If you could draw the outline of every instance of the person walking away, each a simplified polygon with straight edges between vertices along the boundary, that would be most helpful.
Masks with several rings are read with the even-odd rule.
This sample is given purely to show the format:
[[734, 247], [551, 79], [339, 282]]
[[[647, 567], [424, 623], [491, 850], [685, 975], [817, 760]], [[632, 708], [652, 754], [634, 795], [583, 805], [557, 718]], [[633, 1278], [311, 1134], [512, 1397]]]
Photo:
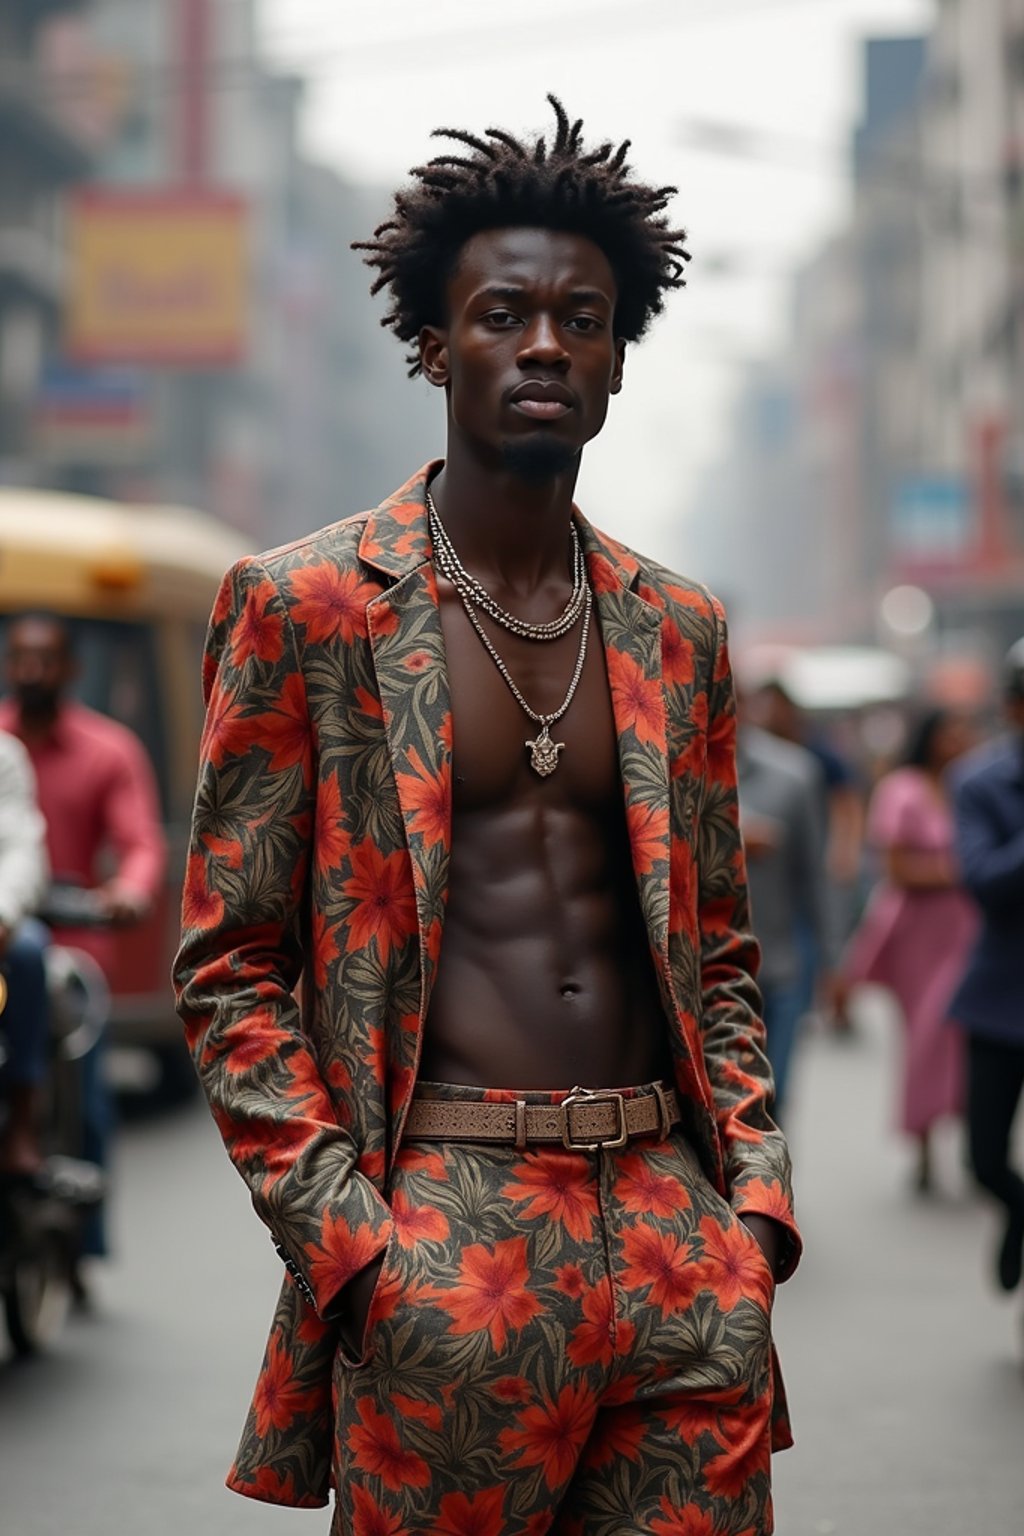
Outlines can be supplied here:
[[851, 939], [844, 968], [849, 985], [868, 982], [887, 988], [899, 1004], [904, 1031], [899, 1094], [899, 1127], [916, 1146], [915, 1184], [922, 1193], [932, 1184], [931, 1131], [938, 1119], [963, 1113], [964, 1079], [962, 1039], [949, 1018], [949, 997], [962, 971], [978, 926], [974, 905], [964, 889], [954, 846], [954, 829], [945, 776], [952, 764], [974, 744], [973, 726], [963, 712], [933, 707], [916, 723], [902, 764], [882, 777], [873, 792], [868, 811], [868, 839], [884, 860], [883, 876], [870, 895], [863, 919]]
[[[7, 629], [6, 670], [9, 696], [0, 701], [0, 727], [18, 736], [29, 754], [37, 782], [39, 805], [46, 822], [48, 854], [53, 877], [94, 890], [102, 914], [113, 929], [128, 929], [147, 915], [163, 880], [166, 854], [153, 771], [141, 743], [128, 728], [82, 705], [70, 697], [77, 671], [70, 629], [59, 616], [34, 614], [12, 618]], [[102, 1047], [98, 1046], [83, 1059], [83, 1158], [107, 1167], [112, 1123], [111, 1095], [104, 1076]], [[54, 929], [54, 939], [87, 951], [108, 975], [121, 934], [87, 929]], [[108, 1250], [103, 1209], [97, 1206], [86, 1225], [84, 1255], [102, 1257]]]
[[967, 1116], [970, 1155], [976, 1179], [1005, 1209], [1005, 1226], [996, 1252], [995, 1276], [1001, 1288], [1010, 1292], [1020, 1284], [1024, 1259], [1024, 1176], [1010, 1162], [1013, 1123], [1024, 1089], [1024, 978], [1020, 964], [1024, 933], [1024, 637], [1011, 648], [1004, 665], [1005, 709], [1011, 731], [1007, 738], [972, 755], [954, 769], [952, 787], [957, 846], [964, 882], [980, 909], [980, 930], [949, 1008], [952, 1016], [967, 1032], [968, 1071]]
[[829, 970], [833, 964], [826, 918], [824, 853], [821, 821], [816, 812], [822, 772], [816, 759], [801, 746], [779, 739], [745, 720], [745, 702], [741, 699], [737, 754], [740, 818], [748, 864], [752, 925], [763, 951], [758, 983], [762, 992], [767, 1054], [775, 1078], [771, 1112], [777, 1123], [783, 1120], [788, 1097], [790, 1069], [801, 1017], [807, 1011], [801, 935], [810, 935], [815, 955]]
[[455, 145], [415, 172], [364, 251], [392, 302], [386, 319], [447, 407], [447, 451], [374, 509], [232, 569], [215, 604], [204, 675], [208, 705], [176, 968], [180, 1012], [216, 1122], [286, 1265], [286, 1279], [230, 1486], [248, 1496], [292, 1504], [335, 1503], [333, 1531], [659, 1533], [690, 1528], [771, 1532], [770, 1449], [790, 1442], [769, 1327], [774, 1286], [798, 1256], [786, 1143], [772, 1120], [735, 792], [734, 711], [723, 610], [706, 590], [596, 532], [571, 501], [582, 454], [622, 386], [625, 354], [681, 280], [685, 250], [663, 211], [673, 190], [637, 182], [621, 145], [587, 143], [555, 98], [552, 136], [442, 130]]
[[38, 1133], [41, 1090], [48, 1068], [49, 1016], [45, 962], [46, 930], [31, 916], [44, 895], [48, 877], [44, 821], [37, 804], [32, 769], [23, 745], [8, 733], [0, 730], [0, 987], [4, 993], [0, 1014], [0, 1081], [7, 1115], [0, 1129], [0, 1174], [32, 1177], [43, 1165]]

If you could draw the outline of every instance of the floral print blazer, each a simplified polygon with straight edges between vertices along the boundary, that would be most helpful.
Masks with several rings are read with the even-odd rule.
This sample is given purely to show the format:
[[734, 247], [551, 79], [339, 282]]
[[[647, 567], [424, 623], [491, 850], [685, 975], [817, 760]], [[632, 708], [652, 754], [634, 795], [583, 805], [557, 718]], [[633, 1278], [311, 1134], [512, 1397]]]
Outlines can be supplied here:
[[[423, 1028], [442, 942], [451, 820], [452, 722], [439, 607], [425, 508], [429, 464], [379, 507], [235, 567], [225, 577], [212, 615], [204, 668], [207, 715], [183, 901], [183, 938], [174, 969], [179, 1011], [215, 1120], [288, 1269], [231, 1485], [254, 1497], [300, 1506], [325, 1503], [330, 1479], [333, 1304], [348, 1280], [385, 1248], [389, 1237], [388, 1176], [413, 1094]], [[710, 594], [597, 533], [577, 514], [604, 647], [638, 895], [663, 1001], [686, 1130], [711, 1180], [739, 1212], [770, 1215], [789, 1229], [787, 1272], [798, 1255], [785, 1142], [766, 1112], [771, 1077], [765, 1059], [736, 800], [733, 700], [722, 609]], [[779, 1391], [777, 1444], [789, 1443]]]

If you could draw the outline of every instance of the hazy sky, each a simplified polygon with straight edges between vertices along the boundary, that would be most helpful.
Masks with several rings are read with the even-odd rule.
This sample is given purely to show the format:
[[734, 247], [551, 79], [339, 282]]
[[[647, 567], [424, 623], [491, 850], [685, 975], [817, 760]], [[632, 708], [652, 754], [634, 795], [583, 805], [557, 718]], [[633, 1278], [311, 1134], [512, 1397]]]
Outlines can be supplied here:
[[[673, 212], [688, 229], [693, 256], [685, 292], [674, 296], [650, 336], [627, 357], [626, 382], [602, 437], [587, 450], [578, 498], [595, 521], [651, 553], [667, 553], [665, 529], [687, 508], [698, 472], [728, 427], [728, 404], [747, 359], [760, 355], [784, 332], [788, 273], [841, 218], [847, 197], [846, 139], [858, 112], [861, 36], [924, 30], [932, 13], [931, 0], [516, 0], [515, 6], [469, 0], [261, 0], [264, 39], [273, 57], [297, 67], [310, 80], [304, 128], [307, 148], [354, 180], [391, 187], [430, 152], [429, 131], [436, 126], [533, 128], [549, 122], [546, 91], [558, 93], [572, 116], [583, 116], [588, 137], [630, 137], [632, 163], [645, 178], [680, 187]], [[709, 125], [748, 130], [739, 143], [751, 153], [723, 152], [721, 131], [710, 144]]]

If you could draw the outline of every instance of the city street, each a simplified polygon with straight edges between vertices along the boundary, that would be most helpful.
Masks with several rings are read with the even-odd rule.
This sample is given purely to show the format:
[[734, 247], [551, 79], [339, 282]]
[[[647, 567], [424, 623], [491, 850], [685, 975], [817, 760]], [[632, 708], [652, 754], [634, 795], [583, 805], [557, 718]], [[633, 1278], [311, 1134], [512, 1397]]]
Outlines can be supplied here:
[[[954, 1135], [940, 1146], [941, 1193], [924, 1200], [909, 1194], [910, 1157], [887, 1131], [890, 1034], [880, 1009], [872, 1009], [854, 1042], [812, 1037], [800, 1065], [792, 1131], [807, 1255], [799, 1275], [778, 1297], [777, 1332], [794, 1412], [798, 1446], [776, 1460], [779, 1536], [1007, 1536], [1019, 1530], [1024, 1497], [1024, 1298], [999, 1299], [986, 1282], [996, 1218], [969, 1195]], [[95, 1315], [73, 1321], [46, 1361], [0, 1364], [0, 1485], [6, 1536], [223, 1536], [326, 1532], [329, 1515], [276, 1510], [241, 1500], [221, 1486], [258, 1362], [280, 1268], [200, 1105], [124, 1129], [121, 1142], [117, 1204], [118, 1260], [98, 1279]]]

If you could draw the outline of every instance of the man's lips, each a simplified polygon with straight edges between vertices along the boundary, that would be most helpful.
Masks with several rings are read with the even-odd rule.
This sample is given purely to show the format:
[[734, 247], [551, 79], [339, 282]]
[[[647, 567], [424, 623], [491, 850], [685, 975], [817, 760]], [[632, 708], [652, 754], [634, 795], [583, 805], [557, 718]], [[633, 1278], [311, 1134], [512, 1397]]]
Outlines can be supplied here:
[[539, 420], [553, 420], [565, 415], [577, 405], [574, 393], [565, 385], [555, 381], [545, 381], [529, 380], [518, 385], [510, 392], [509, 400], [521, 413]]

